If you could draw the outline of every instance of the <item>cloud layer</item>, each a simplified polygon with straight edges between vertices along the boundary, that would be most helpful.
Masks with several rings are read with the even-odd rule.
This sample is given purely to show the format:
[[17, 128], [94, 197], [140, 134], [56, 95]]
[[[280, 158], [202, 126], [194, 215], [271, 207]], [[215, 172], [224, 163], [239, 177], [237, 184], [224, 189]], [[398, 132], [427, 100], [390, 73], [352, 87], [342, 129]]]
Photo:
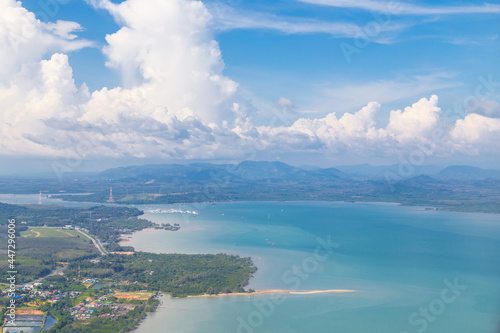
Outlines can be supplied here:
[[468, 15], [473, 14], [495, 14], [500, 13], [500, 5], [487, 3], [481, 6], [475, 5], [449, 6], [430, 6], [420, 5], [408, 2], [394, 1], [362, 0], [355, 1], [343, 0], [298, 0], [298, 1], [312, 4], [336, 7], [354, 8], [364, 10], [376, 12], [390, 13], [396, 15], [443, 15], [464, 14]]
[[[236, 102], [237, 83], [223, 75], [224, 65], [219, 47], [212, 35], [212, 16], [201, 2], [185, 0], [127, 0], [118, 5], [105, 0], [92, 2], [95, 7], [109, 11], [122, 26], [120, 30], [106, 38], [107, 44], [103, 51], [108, 58], [108, 65], [123, 73], [123, 87], [105, 88], [91, 93], [85, 85], [76, 87], [66, 53], [93, 44], [74, 35], [82, 27], [74, 22], [42, 23], [15, 1], [1, 0], [0, 6], [0, 60], [7, 64], [0, 69], [0, 147], [2, 155], [61, 157], [120, 157], [192, 159], [234, 159], [249, 158], [249, 152], [260, 152], [342, 154], [346, 153], [367, 156], [387, 156], [421, 150], [430, 155], [442, 156], [457, 154], [498, 154], [500, 150], [500, 120], [498, 116], [498, 103], [482, 99], [476, 109], [454, 123], [444, 123], [437, 95], [422, 99], [402, 110], [392, 110], [386, 124], [378, 125], [375, 119], [383, 106], [376, 102], [370, 102], [358, 111], [341, 115], [331, 113], [322, 118], [299, 118], [291, 101], [285, 98], [280, 99], [266, 126], [256, 125], [249, 110], [251, 106]], [[20, 43], [12, 43], [12, 36], [21, 36]]]

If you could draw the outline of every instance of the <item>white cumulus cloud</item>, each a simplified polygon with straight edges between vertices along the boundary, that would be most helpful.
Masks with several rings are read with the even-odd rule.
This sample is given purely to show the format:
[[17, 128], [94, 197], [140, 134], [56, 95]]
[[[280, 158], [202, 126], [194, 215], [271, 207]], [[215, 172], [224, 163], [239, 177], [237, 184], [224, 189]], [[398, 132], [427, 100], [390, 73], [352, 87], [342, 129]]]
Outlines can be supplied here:
[[[224, 65], [219, 47], [212, 35], [210, 25], [211, 15], [200, 1], [184, 0], [129, 0], [116, 4], [105, 0], [92, 2], [95, 6], [109, 11], [122, 26], [116, 33], [107, 36], [107, 45], [104, 49], [109, 65], [124, 73], [123, 87], [105, 88], [90, 92], [86, 86], [76, 87], [66, 52], [93, 44], [78, 38], [76, 34], [81, 28], [79, 24], [70, 22], [42, 23], [16, 1], [0, 0], [0, 60], [11, 66], [0, 67], [0, 146], [2, 155], [70, 157], [76, 153], [85, 157], [117, 157], [196, 159], [210, 158], [237, 159], [248, 157], [247, 151], [291, 153], [318, 152], [327, 154], [348, 153], [364, 156], [383, 156], [402, 153], [424, 144], [429, 155], [499, 153], [500, 119], [491, 117], [496, 106], [491, 103], [483, 103], [482, 114], [472, 113], [452, 124], [444, 126], [437, 96], [423, 98], [402, 110], [391, 110], [387, 125], [377, 125], [377, 114], [384, 106], [376, 102], [368, 102], [356, 112], [339, 114], [332, 112], [321, 118], [298, 118], [301, 113], [289, 98], [281, 97], [274, 107], [275, 113], [267, 126], [256, 125], [252, 117], [256, 113], [251, 103], [234, 101], [237, 83], [222, 74]], [[12, 32], [21, 33], [27, 23], [31, 32], [20, 45], [9, 42]], [[433, 132], [439, 129], [445, 131], [444, 139], [436, 144]]]
[[74, 31], [79, 31], [81, 28], [78, 23], [65, 21], [58, 21], [55, 23], [44, 23], [37, 19], [34, 14], [22, 7], [21, 2], [13, 0], [0, 0], [0, 64], [0, 85], [8, 83], [8, 79], [14, 74], [20, 70], [23, 65], [37, 61], [47, 54], [59, 51], [67, 52], [76, 50], [94, 45], [91, 42], [79, 39], [75, 41]]
[[123, 27], [117, 32], [106, 37], [108, 44], [103, 51], [108, 57], [108, 66], [119, 69], [123, 75], [125, 87], [131, 88], [142, 86], [147, 93], [150, 103], [163, 106], [181, 117], [194, 114], [207, 122], [220, 120], [222, 115], [221, 109], [230, 114], [230, 104], [224, 104], [236, 91], [238, 84], [223, 75], [224, 64], [218, 44], [213, 38], [209, 27], [212, 17], [201, 1], [173, 0], [169, 1], [159, 0], [130, 0], [117, 4], [103, 0], [92, 2], [96, 6], [108, 10]]
[[391, 111], [387, 128], [388, 133], [401, 142], [412, 140], [418, 140], [422, 138], [427, 138], [431, 136], [433, 131], [438, 125], [441, 113], [441, 110], [438, 106], [438, 96], [434, 95], [429, 99], [423, 98], [416, 103], [402, 111], [400, 110]]
[[454, 150], [465, 154], [474, 155], [483, 153], [492, 154], [498, 154], [500, 151], [500, 119], [496, 118], [491, 118], [478, 114], [471, 114], [462, 119], [457, 120], [455, 127], [451, 130], [450, 134], [452, 141]]

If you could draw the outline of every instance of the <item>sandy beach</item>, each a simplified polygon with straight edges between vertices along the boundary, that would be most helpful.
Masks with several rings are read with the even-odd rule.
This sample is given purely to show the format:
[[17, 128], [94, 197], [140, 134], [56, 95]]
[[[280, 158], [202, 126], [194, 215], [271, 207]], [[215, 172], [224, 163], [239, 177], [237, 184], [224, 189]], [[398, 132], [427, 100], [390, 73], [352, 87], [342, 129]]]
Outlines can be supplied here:
[[313, 294], [332, 293], [345, 293], [360, 292], [356, 290], [339, 289], [323, 290], [288, 290], [272, 289], [270, 290], [261, 290], [250, 293], [223, 293], [215, 295], [210, 295], [208, 294], [192, 296], [186, 296], [189, 298], [212, 297], [233, 296], [248, 296], [268, 294], [280, 294], [303, 295]]

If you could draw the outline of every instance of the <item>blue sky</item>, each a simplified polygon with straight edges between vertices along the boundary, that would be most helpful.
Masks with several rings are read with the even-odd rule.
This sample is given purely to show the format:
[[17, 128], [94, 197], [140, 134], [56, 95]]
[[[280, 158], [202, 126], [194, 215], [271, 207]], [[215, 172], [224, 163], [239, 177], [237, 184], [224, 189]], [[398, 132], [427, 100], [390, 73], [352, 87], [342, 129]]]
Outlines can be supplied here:
[[[224, 73], [239, 83], [242, 87], [269, 103], [283, 96], [291, 98], [303, 109], [316, 108], [320, 115], [331, 111], [324, 106], [325, 96], [321, 95], [321, 90], [349, 85], [361, 85], [367, 82], [412, 80], [417, 75], [446, 75], [438, 81], [456, 81], [456, 88], [430, 90], [428, 94], [421, 94], [400, 99], [386, 105], [388, 109], [407, 106], [418, 97], [426, 97], [433, 93], [440, 93], [442, 109], [460, 102], [464, 94], [472, 94], [478, 83], [477, 76], [484, 75], [500, 76], [498, 57], [500, 53], [500, 13], [421, 15], [393, 15], [389, 18], [385, 13], [377, 13], [362, 9], [334, 7], [303, 3], [299, 1], [251, 1], [235, 0], [215, 1], [211, 0], [204, 2], [215, 14], [231, 11], [254, 14], [256, 21], [262, 15], [272, 15], [281, 20], [311, 21], [317, 24], [332, 23], [354, 24], [367, 29], [375, 22], [382, 22], [383, 27], [403, 26], [388, 33], [380, 33], [362, 40], [367, 45], [360, 48], [354, 38], [338, 37], [323, 33], [288, 33], [274, 29], [252, 28], [214, 30], [215, 38], [219, 43], [226, 66]], [[59, 0], [56, 7], [44, 6], [44, 1], [24, 1], [23, 6], [38, 15], [40, 19], [77, 21], [84, 27], [79, 36], [96, 42], [96, 48], [87, 48], [69, 54], [69, 60], [74, 70], [76, 84], [86, 83], [92, 90], [121, 85], [119, 73], [104, 66], [106, 59], [99, 48], [105, 45], [105, 35], [115, 33], [120, 27], [106, 10], [93, 8], [83, 0]], [[453, 6], [483, 6], [484, 2], [456, 1], [421, 1], [413, 3], [419, 6], [431, 8]], [[348, 62], [341, 49], [343, 43], [357, 49], [360, 53], [352, 53]], [[341, 111], [355, 111], [357, 108], [347, 107]]]
[[[20, 29], [32, 12], [40, 22], [30, 21], [41, 37], [23, 40], [23, 46], [10, 52], [18, 54], [11, 71], [4, 73], [3, 87], [13, 87], [15, 82], [24, 82], [22, 66], [46, 66], [75, 80], [64, 91], [72, 94], [51, 103], [65, 112], [39, 110], [39, 120], [21, 127], [27, 132], [16, 138], [12, 126], [3, 130], [4, 140], [23, 147], [33, 145], [21, 151], [24, 157], [57, 160], [75, 151], [79, 136], [112, 127], [116, 138], [100, 135], [100, 147], [81, 157], [85, 160], [145, 161], [203, 160], [222, 161], [243, 159], [242, 146], [251, 144], [256, 159], [281, 159], [295, 164], [306, 156], [311, 156], [312, 163], [323, 165], [345, 162], [391, 163], [429, 143], [431, 132], [440, 126], [450, 134], [445, 148], [434, 148], [427, 161], [482, 161], [490, 166], [498, 161], [497, 147], [484, 148], [486, 143], [499, 141], [495, 135], [500, 116], [500, 67], [497, 62], [500, 51], [500, 3], [473, 1], [423, 1], [265, 0], [230, 0], [195, 2], [188, 0], [133, 0], [119, 1], [97, 0], [63, 0], [14, 2], [6, 0], [5, 8], [19, 8], [19, 16], [3, 17], [4, 22], [17, 19]], [[157, 124], [159, 135], [143, 139], [137, 118]], [[50, 91], [41, 89], [42, 83], [33, 81], [31, 95], [47, 101]], [[54, 133], [55, 125], [59, 139], [74, 142], [65, 147], [46, 139], [47, 132]], [[147, 105], [134, 99], [139, 94], [147, 95]], [[359, 111], [374, 101], [369, 112]], [[117, 145], [115, 139], [122, 136], [123, 145]], [[20, 107], [8, 104], [4, 108], [13, 110]], [[407, 127], [414, 137], [403, 135]], [[413, 107], [424, 97], [427, 102]], [[26, 108], [35, 101], [23, 101]], [[6, 147], [4, 156], [13, 155]], [[6, 115], [4, 122], [14, 124]], [[124, 100], [128, 110], [120, 108]], [[120, 134], [119, 127], [129, 129]]]

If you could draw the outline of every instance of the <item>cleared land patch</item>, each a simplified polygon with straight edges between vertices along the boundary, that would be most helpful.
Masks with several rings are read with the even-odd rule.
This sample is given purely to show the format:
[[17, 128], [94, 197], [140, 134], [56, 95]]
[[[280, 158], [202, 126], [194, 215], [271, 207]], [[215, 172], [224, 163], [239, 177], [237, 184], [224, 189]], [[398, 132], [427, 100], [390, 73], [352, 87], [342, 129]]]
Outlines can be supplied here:
[[150, 292], [117, 292], [113, 294], [113, 296], [119, 299], [128, 299], [143, 300], [147, 300], [154, 294]]
[[90, 240], [87, 236], [77, 230], [66, 230], [61, 228], [43, 227], [29, 227], [29, 229], [25, 231], [21, 232], [21, 236], [25, 238], [32, 237], [36, 238], [41, 237], [41, 238], [54, 237], [62, 237], [66, 238], [73, 237], [79, 237], [86, 240]]

